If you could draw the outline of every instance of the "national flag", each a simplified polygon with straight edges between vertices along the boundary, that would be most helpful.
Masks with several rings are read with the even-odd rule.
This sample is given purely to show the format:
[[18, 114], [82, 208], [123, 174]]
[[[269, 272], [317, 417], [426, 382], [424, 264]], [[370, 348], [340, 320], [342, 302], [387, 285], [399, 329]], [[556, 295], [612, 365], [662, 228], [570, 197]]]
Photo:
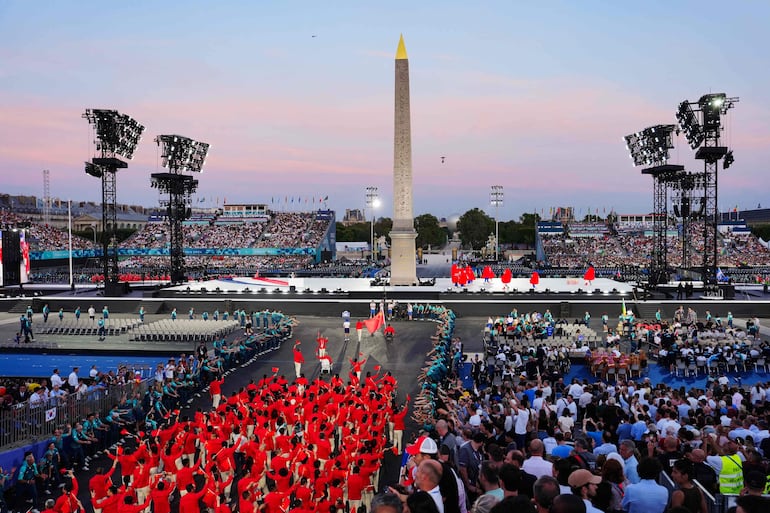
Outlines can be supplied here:
[[385, 323], [384, 314], [381, 310], [377, 315], [363, 322], [370, 334], [372, 334], [379, 330]]
[[627, 311], [624, 298], [622, 298], [622, 316], [625, 317], [627, 316]]
[[275, 203], [274, 202], [274, 197], [271, 197], [271, 204]]
[[57, 413], [57, 409], [58, 408], [54, 407], [45, 411], [45, 422], [49, 422], [55, 419]]
[[273, 374], [277, 374], [279, 370], [279, 368], [277, 367], [272, 367], [272, 369], [271, 369]]
[[328, 201], [329, 197], [328, 195], [324, 197], [323, 200], [324, 201]]
[[721, 269], [722, 268], [717, 268], [716, 277], [717, 281], [720, 282], [725, 282], [729, 281], [729, 278], [725, 275]]
[[201, 197], [199, 200], [199, 203], [204, 203], [205, 201], [205, 197]]
[[291, 197], [291, 202], [293, 205], [294, 201], [294, 197]]

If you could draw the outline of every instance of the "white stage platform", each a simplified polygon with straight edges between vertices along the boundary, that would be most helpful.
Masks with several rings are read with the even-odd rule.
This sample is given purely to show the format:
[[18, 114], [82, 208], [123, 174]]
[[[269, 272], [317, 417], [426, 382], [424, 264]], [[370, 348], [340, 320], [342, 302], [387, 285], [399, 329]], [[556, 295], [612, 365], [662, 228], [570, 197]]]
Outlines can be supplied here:
[[[330, 292], [339, 290], [365, 292], [418, 291], [427, 292], [497, 292], [524, 293], [534, 289], [527, 278], [514, 278], [505, 288], [499, 277], [488, 281], [478, 279], [464, 286], [454, 286], [449, 278], [437, 278], [434, 285], [425, 285], [410, 287], [372, 286], [370, 278], [261, 278], [233, 277], [235, 278], [211, 280], [203, 282], [192, 282], [169, 289], [179, 291], [194, 290], [198, 291], [204, 288], [208, 291], [219, 289], [226, 292], [242, 292], [246, 289], [257, 291], [263, 288], [269, 291], [288, 291], [293, 285], [297, 292], [318, 292], [324, 289]], [[630, 284], [603, 278], [598, 278], [589, 283], [580, 278], [541, 278], [539, 284], [534, 288], [535, 292], [574, 293], [579, 291], [593, 293], [598, 289], [600, 293], [630, 294], [633, 290]]]

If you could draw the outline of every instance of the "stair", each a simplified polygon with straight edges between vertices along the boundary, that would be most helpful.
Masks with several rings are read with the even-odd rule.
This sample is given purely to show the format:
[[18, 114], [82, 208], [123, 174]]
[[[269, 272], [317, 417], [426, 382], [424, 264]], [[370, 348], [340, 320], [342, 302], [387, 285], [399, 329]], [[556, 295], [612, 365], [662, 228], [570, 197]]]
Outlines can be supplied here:
[[634, 312], [636, 315], [637, 319], [642, 320], [654, 321], [656, 312], [662, 305], [658, 302], [636, 302], [634, 305]]
[[135, 307], [133, 311], [134, 313], [138, 314], [140, 306], [144, 306], [145, 314], [150, 315], [155, 314], [159, 314], [163, 312], [164, 303], [157, 301], [151, 301], [153, 302], [146, 303], [142, 302]]
[[14, 306], [7, 311], [10, 313], [22, 314], [26, 313], [27, 308], [31, 303], [31, 299], [24, 299], [16, 302]]

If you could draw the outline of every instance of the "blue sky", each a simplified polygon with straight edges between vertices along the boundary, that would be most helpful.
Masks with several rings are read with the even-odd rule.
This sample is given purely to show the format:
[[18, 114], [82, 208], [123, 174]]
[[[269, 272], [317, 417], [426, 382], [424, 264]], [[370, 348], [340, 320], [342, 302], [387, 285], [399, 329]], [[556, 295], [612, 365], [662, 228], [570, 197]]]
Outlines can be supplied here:
[[[430, 212], [442, 217], [477, 207], [488, 210], [490, 185], [504, 185], [503, 219], [560, 205], [640, 214], [652, 209], [652, 180], [632, 166], [621, 137], [653, 124], [674, 123], [677, 103], [719, 91], [741, 99], [725, 120], [724, 142], [735, 151], [735, 165], [719, 176], [720, 209], [770, 206], [765, 179], [770, 145], [770, 78], [766, 58], [770, 4], [758, 2], [721, 3], [711, 2], [482, 2], [472, 7], [466, 2], [319, 3], [315, 2], [36, 2], [4, 0], [0, 10], [0, 192], [42, 195], [42, 169], [50, 169], [52, 196], [100, 201], [100, 182], [85, 175], [82, 162], [93, 156], [91, 131], [81, 115], [86, 108], [116, 108], [148, 127], [132, 163], [118, 175], [118, 201], [152, 206], [158, 202], [148, 175], [160, 170], [154, 135], [176, 133], [211, 143], [212, 149], [200, 181], [200, 197], [212, 202], [268, 202], [272, 199], [329, 197], [328, 205], [342, 214], [345, 208], [363, 208], [366, 186], [378, 186], [385, 206], [378, 215], [392, 214], [393, 58], [401, 32], [410, 57], [415, 214]], [[694, 171], [702, 169], [681, 137], [670, 161]]]

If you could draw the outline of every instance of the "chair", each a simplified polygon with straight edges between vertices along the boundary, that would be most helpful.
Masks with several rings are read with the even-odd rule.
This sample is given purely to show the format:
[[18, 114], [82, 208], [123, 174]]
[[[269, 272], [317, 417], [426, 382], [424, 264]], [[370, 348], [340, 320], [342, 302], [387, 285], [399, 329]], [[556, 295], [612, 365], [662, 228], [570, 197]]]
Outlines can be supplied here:
[[687, 372], [687, 367], [686, 362], [680, 359], [677, 359], [675, 372], [676, 376], [686, 376]]
[[620, 380], [626, 380], [626, 379], [628, 375], [628, 368], [627, 364], [623, 363], [622, 362], [617, 369], [617, 379]]
[[764, 357], [758, 357], [754, 362], [754, 366], [755, 372], [758, 372], [760, 367], [762, 368], [762, 372], [767, 372], [766, 358]]
[[331, 361], [327, 358], [325, 358], [320, 360], [321, 366], [321, 373], [331, 374]]
[[696, 362], [693, 362], [689, 364], [687, 368], [687, 372], [688, 376], [693, 376], [693, 377], [697, 376], [697, 367]]

